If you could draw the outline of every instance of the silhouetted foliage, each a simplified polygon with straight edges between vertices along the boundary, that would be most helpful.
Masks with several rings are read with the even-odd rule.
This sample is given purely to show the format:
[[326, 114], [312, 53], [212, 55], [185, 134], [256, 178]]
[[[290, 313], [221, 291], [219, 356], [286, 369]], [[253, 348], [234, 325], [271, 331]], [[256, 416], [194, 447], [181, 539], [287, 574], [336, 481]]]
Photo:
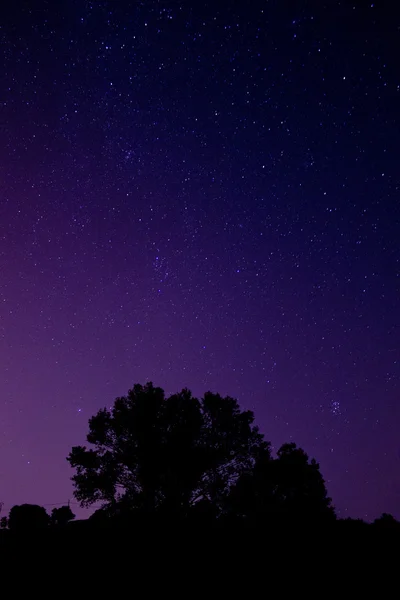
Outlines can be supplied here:
[[348, 518], [342, 519], [338, 519], [337, 523], [339, 528], [347, 532], [354, 533], [359, 533], [365, 531], [369, 527], [368, 523], [361, 519]]
[[51, 524], [58, 526], [65, 526], [69, 522], [74, 519], [76, 515], [72, 511], [70, 507], [66, 505], [58, 508], [53, 508], [51, 515]]
[[241, 516], [258, 520], [269, 520], [275, 522], [280, 519], [302, 521], [333, 519], [335, 515], [318, 464], [313, 458], [310, 462], [306, 453], [295, 444], [285, 444], [278, 450], [277, 458], [273, 459], [269, 453], [261, 453], [252, 470], [242, 475], [232, 490], [229, 500], [230, 511]]
[[383, 513], [380, 517], [373, 522], [374, 528], [379, 531], [396, 531], [400, 533], [400, 522], [395, 519], [392, 515], [387, 513]]
[[101, 523], [108, 520], [110, 518], [110, 514], [106, 507], [102, 508], [100, 508], [90, 515], [89, 520], [92, 522], [97, 523]]
[[250, 411], [241, 411], [236, 400], [207, 392], [202, 400], [194, 399], [187, 388], [165, 399], [164, 390], [148, 385], [135, 385], [126, 397], [117, 398], [111, 411], [103, 409], [90, 419], [87, 440], [94, 448], [74, 447], [67, 459], [76, 472], [72, 479], [75, 487], [75, 496], [83, 507], [100, 500], [108, 509], [110, 515], [136, 508], [152, 512], [156, 510], [172, 515], [184, 515], [201, 500], [212, 504], [214, 512], [222, 510], [231, 486], [242, 473], [249, 470], [260, 453], [269, 454], [269, 446], [253, 424], [255, 415]]
[[215, 551], [213, 562], [220, 569], [219, 556], [230, 554], [229, 565], [244, 559], [251, 553], [270, 565], [270, 555], [259, 554], [282, 543], [281, 557], [287, 551], [288, 543], [295, 548], [310, 542], [315, 549], [331, 547], [347, 548], [356, 557], [362, 548], [368, 552], [391, 547], [400, 533], [400, 523], [391, 515], [385, 513], [371, 524], [358, 519], [337, 519], [317, 462], [294, 444], [284, 444], [273, 457], [269, 445], [254, 424], [252, 411], [241, 411], [236, 400], [208, 392], [200, 401], [187, 390], [166, 398], [163, 391], [149, 383], [145, 386], [135, 385], [126, 397], [116, 398], [113, 409], [100, 411], [90, 419], [87, 439], [92, 448], [74, 447], [67, 459], [76, 471], [73, 479], [76, 497], [84, 507], [99, 501], [103, 504], [89, 519], [67, 524], [76, 517], [69, 506], [54, 508], [50, 518], [44, 507], [26, 504], [12, 507], [9, 517], [0, 519], [0, 543], [16, 550], [36, 546], [37, 540], [46, 541], [49, 549], [64, 548], [70, 543], [83, 548], [97, 539], [105, 550], [126, 545], [127, 535], [134, 536], [136, 549], [142, 556], [144, 547], [153, 557], [156, 550], [163, 561], [169, 554], [171, 538], [186, 558], [190, 548], [207, 546], [207, 555]]
[[45, 508], [38, 505], [28, 504], [23, 504], [21, 505], [17, 505], [11, 508], [8, 520], [8, 526], [10, 530], [19, 531], [44, 528], [48, 526], [50, 521], [50, 518], [45, 509]]

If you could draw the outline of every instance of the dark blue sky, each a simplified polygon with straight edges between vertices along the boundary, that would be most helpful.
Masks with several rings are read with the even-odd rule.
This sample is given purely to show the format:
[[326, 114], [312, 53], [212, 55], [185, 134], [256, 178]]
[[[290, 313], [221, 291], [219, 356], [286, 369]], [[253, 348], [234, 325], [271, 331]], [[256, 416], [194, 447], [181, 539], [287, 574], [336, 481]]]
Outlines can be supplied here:
[[7, 508], [19, 502], [63, 503], [72, 495], [71, 470], [65, 459], [72, 445], [84, 443], [88, 418], [136, 383], [151, 380], [169, 393], [187, 386], [198, 396], [209, 390], [237, 397], [242, 406], [254, 410], [261, 429], [276, 448], [285, 441], [295, 441], [318, 460], [339, 514], [373, 519], [385, 510], [400, 517], [399, 286], [399, 130], [400, 123], [399, 14], [387, 3], [321, 1], [183, 2], [14, 1], [1, 8], [0, 267], [0, 381], [1, 499]]

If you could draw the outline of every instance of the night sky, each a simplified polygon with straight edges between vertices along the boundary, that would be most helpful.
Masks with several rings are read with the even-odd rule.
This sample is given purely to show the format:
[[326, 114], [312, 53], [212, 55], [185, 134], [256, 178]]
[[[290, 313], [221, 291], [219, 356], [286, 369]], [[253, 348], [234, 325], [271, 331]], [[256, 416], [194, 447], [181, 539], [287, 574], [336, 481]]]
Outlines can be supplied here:
[[84, 444], [89, 417], [137, 383], [151, 381], [171, 393], [188, 386], [198, 396], [209, 390], [236, 397], [243, 408], [253, 409], [261, 429], [276, 449], [285, 441], [295, 441], [318, 460], [339, 515], [373, 519], [385, 511], [400, 517], [399, 258], [400, 17], [388, 3], [359, 1], [154, 1], [10, 1], [1, 7], [0, 134], [0, 501], [4, 502], [3, 514], [15, 503], [63, 504], [72, 496], [71, 469], [65, 458], [73, 445]]

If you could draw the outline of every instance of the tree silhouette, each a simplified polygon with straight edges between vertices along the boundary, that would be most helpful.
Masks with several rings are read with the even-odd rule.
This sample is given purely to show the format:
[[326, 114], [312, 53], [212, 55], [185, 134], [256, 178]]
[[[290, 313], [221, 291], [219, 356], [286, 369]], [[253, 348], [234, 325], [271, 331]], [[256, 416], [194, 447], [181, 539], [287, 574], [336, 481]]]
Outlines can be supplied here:
[[368, 523], [360, 518], [355, 518], [347, 517], [342, 519], [338, 519], [337, 522], [338, 529], [343, 531], [347, 534], [351, 534], [355, 536], [362, 534], [371, 526]]
[[400, 522], [395, 519], [394, 516], [388, 513], [383, 513], [380, 517], [374, 520], [373, 525], [374, 529], [381, 531], [395, 531], [400, 533]]
[[43, 528], [48, 526], [50, 519], [44, 507], [38, 505], [26, 504], [16, 505], [12, 507], [9, 514], [8, 525], [10, 530], [18, 531]]
[[296, 444], [291, 443], [282, 445], [278, 452], [277, 467], [277, 495], [280, 503], [285, 511], [295, 512], [310, 517], [331, 517], [335, 514], [329, 496], [328, 498], [325, 482], [320, 472], [319, 465], [314, 458], [309, 461], [309, 457], [301, 448], [297, 448]]
[[126, 397], [117, 398], [111, 411], [103, 409], [90, 419], [87, 440], [94, 448], [74, 447], [67, 459], [77, 472], [72, 478], [75, 489], [74, 495], [83, 507], [100, 500], [109, 511], [137, 508], [148, 511], [165, 511], [169, 514], [184, 514], [200, 500], [210, 502], [216, 510], [221, 510], [231, 486], [243, 472], [250, 469], [260, 452], [269, 453], [269, 446], [253, 424], [255, 415], [250, 411], [241, 411], [236, 400], [208, 392], [200, 401], [186, 389], [165, 399], [164, 390], [149, 383], [144, 386], [136, 384]]
[[1, 517], [0, 522], [0, 528], [3, 529], [7, 529], [8, 527], [8, 517], [4, 516], [5, 517]]
[[70, 507], [66, 505], [58, 508], [53, 508], [51, 515], [51, 524], [58, 526], [65, 526], [69, 522], [74, 519], [76, 515], [72, 511]]
[[334, 519], [334, 511], [327, 493], [324, 480], [320, 472], [318, 464], [313, 458], [310, 462], [307, 454], [301, 449], [292, 443], [282, 445], [277, 454], [277, 458], [273, 459], [268, 453], [262, 453], [254, 465], [252, 470], [242, 475], [232, 490], [229, 500], [230, 511], [240, 516], [261, 520], [268, 520], [290, 519], [298, 522], [313, 519]]

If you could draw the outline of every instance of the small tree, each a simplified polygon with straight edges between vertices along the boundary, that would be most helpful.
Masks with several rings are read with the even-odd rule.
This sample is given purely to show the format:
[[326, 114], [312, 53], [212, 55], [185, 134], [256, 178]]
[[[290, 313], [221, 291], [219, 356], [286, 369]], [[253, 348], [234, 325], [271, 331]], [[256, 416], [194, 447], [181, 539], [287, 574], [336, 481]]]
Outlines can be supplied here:
[[0, 528], [3, 529], [7, 529], [8, 527], [8, 517], [5, 516], [0, 519]]
[[240, 516], [261, 519], [272, 519], [275, 523], [277, 519], [291, 520], [334, 519], [335, 515], [318, 464], [313, 458], [310, 462], [307, 454], [293, 443], [283, 445], [279, 450], [275, 459], [268, 454], [262, 454], [256, 462], [252, 470], [242, 475], [233, 489], [229, 498], [230, 511]]
[[307, 454], [293, 443], [282, 445], [278, 452], [278, 458], [276, 462], [276, 493], [280, 505], [287, 511], [311, 518], [329, 518], [334, 517], [334, 510], [331, 504], [331, 500], [328, 496], [324, 480], [320, 471], [320, 466], [314, 458], [310, 460]]
[[71, 510], [70, 506], [66, 505], [58, 508], [53, 508], [51, 515], [51, 524], [58, 526], [65, 526], [69, 522], [74, 519], [76, 515]]
[[26, 504], [16, 505], [12, 507], [9, 514], [8, 525], [11, 530], [23, 530], [38, 529], [48, 527], [50, 518], [44, 507], [38, 505]]
[[193, 397], [187, 389], [166, 399], [163, 390], [149, 383], [144, 386], [136, 384], [126, 397], [117, 398], [111, 411], [103, 409], [90, 419], [87, 440], [94, 448], [74, 447], [67, 459], [77, 472], [72, 478], [75, 488], [74, 494], [82, 506], [89, 506], [100, 500], [105, 508], [121, 510], [135, 508], [152, 511], [159, 510], [171, 513], [186, 514], [189, 509], [200, 500], [206, 500], [219, 510], [231, 486], [244, 471], [250, 469], [260, 451], [268, 452], [269, 446], [253, 424], [254, 416], [251, 411], [241, 411], [236, 400], [216, 394], [208, 393], [200, 400]]

